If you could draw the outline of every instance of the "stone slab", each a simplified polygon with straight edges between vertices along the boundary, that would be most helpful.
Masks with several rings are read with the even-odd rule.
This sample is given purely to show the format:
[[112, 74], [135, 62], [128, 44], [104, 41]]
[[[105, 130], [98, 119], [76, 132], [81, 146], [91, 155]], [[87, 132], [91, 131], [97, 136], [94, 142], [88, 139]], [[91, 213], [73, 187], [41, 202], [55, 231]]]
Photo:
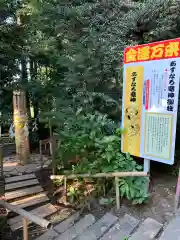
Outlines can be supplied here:
[[55, 230], [51, 229], [47, 231], [47, 232], [40, 236], [41, 237], [36, 238], [36, 240], [55, 240], [58, 236], [58, 234]]
[[161, 224], [155, 220], [150, 218], [147, 218], [140, 226], [138, 230], [128, 239], [131, 240], [151, 240], [155, 238], [158, 234], [160, 231], [162, 227], [162, 224]]
[[176, 216], [175, 218], [171, 220], [167, 227], [165, 229], [160, 238], [160, 240], [180, 240], [180, 216]]
[[54, 227], [55, 231], [56, 231], [60, 234], [64, 232], [69, 228], [74, 225], [75, 221], [77, 221], [78, 217], [79, 219], [80, 214], [81, 213], [77, 212], [75, 213], [69, 217], [65, 220], [58, 224]]
[[96, 223], [89, 228], [78, 237], [77, 238], [76, 240], [94, 240], [98, 239], [103, 236], [106, 231], [108, 231], [111, 226], [115, 224], [118, 220], [119, 219], [115, 216], [109, 213], [106, 213], [103, 217], [99, 219]]
[[74, 239], [82, 233], [95, 222], [95, 217], [91, 214], [89, 214], [87, 215], [74, 225], [70, 228], [68, 229], [62, 234], [56, 239], [58, 240], [72, 240]]
[[99, 239], [102, 240], [118, 240], [128, 238], [129, 236], [138, 225], [140, 221], [134, 218], [129, 215], [126, 214], [123, 219], [119, 220], [102, 238]]

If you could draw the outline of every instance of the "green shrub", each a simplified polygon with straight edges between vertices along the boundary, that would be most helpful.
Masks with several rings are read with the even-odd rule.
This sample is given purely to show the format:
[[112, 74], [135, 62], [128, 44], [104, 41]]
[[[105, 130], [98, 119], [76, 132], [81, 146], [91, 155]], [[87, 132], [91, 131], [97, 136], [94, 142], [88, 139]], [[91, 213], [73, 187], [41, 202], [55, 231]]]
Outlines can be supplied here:
[[[142, 166], [138, 165], [129, 154], [125, 154], [121, 153], [120, 148], [121, 136], [122, 132], [113, 121], [109, 120], [107, 116], [96, 113], [94, 115], [90, 114], [84, 115], [78, 115], [74, 121], [66, 123], [63, 129], [58, 131], [61, 142], [57, 153], [59, 161], [57, 165], [61, 166], [63, 161], [64, 166], [69, 161], [73, 161], [76, 163], [72, 168], [73, 173], [85, 173], [116, 172], [137, 171], [142, 170]], [[147, 198], [146, 186], [147, 182], [147, 178], [143, 177], [127, 177], [125, 178], [121, 178], [119, 187], [120, 187], [121, 196], [133, 201], [135, 204], [144, 202]]]

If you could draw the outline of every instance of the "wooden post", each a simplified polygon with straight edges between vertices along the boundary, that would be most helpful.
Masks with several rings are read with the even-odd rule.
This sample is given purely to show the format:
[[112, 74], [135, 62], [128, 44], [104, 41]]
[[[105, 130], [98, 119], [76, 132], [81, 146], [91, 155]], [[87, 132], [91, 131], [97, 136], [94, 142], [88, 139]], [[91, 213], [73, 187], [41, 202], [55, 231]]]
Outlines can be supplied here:
[[26, 101], [25, 92], [23, 91], [14, 91], [13, 94], [13, 98], [14, 118], [15, 136], [16, 148], [16, 152], [18, 159], [22, 165], [29, 163], [30, 157], [29, 159], [30, 154], [29, 145], [28, 126], [28, 119], [27, 112]]
[[40, 158], [41, 170], [43, 167], [43, 162], [42, 149], [42, 140], [40, 140], [39, 143], [39, 148]]
[[23, 240], [28, 240], [28, 222], [26, 218], [23, 218]]
[[1, 177], [3, 177], [3, 147], [4, 146], [0, 145], [0, 161], [1, 173]]
[[174, 203], [174, 214], [176, 212], [179, 206], [179, 202], [180, 192], [180, 168], [179, 170], [178, 181], [177, 182], [176, 191]]
[[64, 180], [64, 196], [63, 197], [65, 205], [67, 202], [67, 177], [65, 177]]
[[119, 185], [119, 181], [118, 177], [115, 177], [115, 182], [116, 196], [116, 205], [118, 211], [120, 208], [120, 194]]
[[[146, 172], [146, 173], [150, 174], [150, 160], [148, 159], [144, 159], [144, 172]], [[150, 177], [148, 177], [147, 190], [147, 194], [149, 191], [149, 189]]]
[[[49, 129], [50, 139], [54, 138], [53, 137], [53, 133], [52, 130], [51, 122], [52, 121], [48, 120]], [[53, 153], [53, 143], [51, 140], [49, 146], [50, 144], [50, 154], [52, 157]]]
[[55, 159], [56, 161], [55, 156], [55, 139], [52, 135], [51, 139], [52, 153], [52, 174], [55, 175], [56, 169], [56, 164]]

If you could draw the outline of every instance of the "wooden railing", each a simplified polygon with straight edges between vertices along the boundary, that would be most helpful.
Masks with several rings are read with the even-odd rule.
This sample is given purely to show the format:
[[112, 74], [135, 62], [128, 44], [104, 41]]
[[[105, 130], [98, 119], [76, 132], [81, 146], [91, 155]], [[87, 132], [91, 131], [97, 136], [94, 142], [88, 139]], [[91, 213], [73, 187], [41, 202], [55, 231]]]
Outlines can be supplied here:
[[25, 210], [17, 206], [10, 204], [3, 200], [0, 200], [0, 205], [7, 209], [8, 209], [16, 213], [22, 217], [23, 221], [23, 240], [28, 240], [28, 221], [32, 222], [42, 227], [47, 229], [52, 228], [52, 224], [48, 221], [45, 219], [39, 217], [33, 214], [28, 212]]
[[101, 173], [91, 174], [87, 173], [83, 174], [78, 174], [60, 175], [51, 175], [50, 179], [51, 178], [53, 180], [60, 180], [60, 181], [64, 180], [64, 188], [65, 196], [67, 196], [67, 179], [84, 178], [115, 178], [115, 182], [116, 198], [116, 203], [117, 209], [120, 209], [120, 195], [119, 182], [119, 178], [124, 177], [143, 177], [141, 176], [148, 177], [149, 175], [149, 173], [145, 172], [110, 172], [108, 173]]

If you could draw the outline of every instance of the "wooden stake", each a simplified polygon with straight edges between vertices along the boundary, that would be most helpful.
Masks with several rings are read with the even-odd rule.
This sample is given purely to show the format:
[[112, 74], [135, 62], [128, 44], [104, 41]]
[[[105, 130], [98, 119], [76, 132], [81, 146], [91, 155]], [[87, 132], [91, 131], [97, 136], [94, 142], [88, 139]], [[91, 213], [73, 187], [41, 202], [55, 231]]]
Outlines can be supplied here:
[[23, 240], [28, 240], [28, 222], [26, 218], [23, 218]]
[[176, 212], [179, 206], [179, 202], [180, 192], [180, 168], [179, 170], [178, 181], [177, 182], [176, 191], [174, 203], [174, 214]]
[[116, 195], [116, 205], [118, 211], [120, 208], [120, 192], [119, 185], [119, 181], [118, 177], [115, 177], [115, 181]]
[[4, 146], [0, 145], [0, 161], [1, 173], [1, 177], [3, 177], [3, 147]]
[[55, 138], [53, 137], [51, 137], [51, 141], [52, 151], [52, 174], [55, 175], [56, 169], [56, 164], [55, 159], [56, 161], [55, 156]]
[[39, 143], [39, 148], [40, 158], [41, 170], [43, 167], [43, 162], [42, 149], [42, 140], [40, 140]]
[[64, 180], [64, 194], [63, 199], [64, 197], [64, 203], [67, 203], [67, 177], [65, 177]]
[[53, 137], [52, 126], [51, 127], [51, 122], [49, 119], [48, 121], [49, 125], [48, 123], [49, 127], [50, 139], [49, 145], [50, 149], [50, 154], [52, 157], [53, 153], [53, 142], [51, 141]]

